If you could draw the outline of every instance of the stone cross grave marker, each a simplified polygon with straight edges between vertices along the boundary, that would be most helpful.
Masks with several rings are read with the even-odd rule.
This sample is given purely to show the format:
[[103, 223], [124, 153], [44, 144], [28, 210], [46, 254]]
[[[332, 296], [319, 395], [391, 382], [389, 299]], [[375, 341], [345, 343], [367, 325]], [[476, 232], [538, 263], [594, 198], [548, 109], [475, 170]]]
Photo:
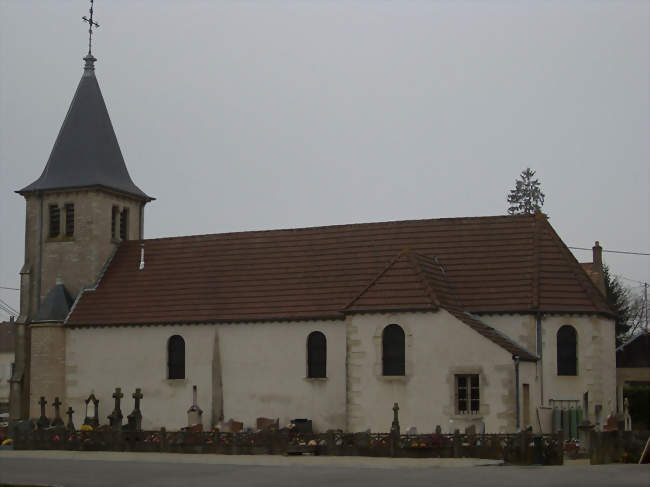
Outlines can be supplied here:
[[120, 408], [120, 401], [124, 396], [119, 387], [115, 389], [115, 391], [112, 396], [115, 400], [115, 404], [113, 412], [108, 416], [110, 426], [113, 431], [120, 431], [122, 427], [122, 423], [123, 415]]
[[51, 425], [57, 427], [65, 425], [60, 415], [60, 407], [62, 404], [59, 397], [55, 397], [55, 402], [54, 400], [53, 405], [55, 409], [55, 416], [51, 424]]
[[393, 408], [394, 416], [393, 421], [391, 427], [391, 433], [393, 433], [399, 435], [400, 433], [400, 427], [398, 415], [399, 407], [397, 402], [395, 402]]
[[141, 392], [141, 388], [136, 388], [136, 391], [131, 395], [135, 400], [135, 404], [133, 412], [127, 416], [128, 421], [127, 428], [130, 431], [141, 431], [142, 414], [140, 408], [140, 401], [143, 397], [143, 394]]
[[71, 406], [69, 407], [66, 413], [68, 417], [68, 422], [66, 428], [67, 430], [71, 431], [75, 431], [75, 429], [72, 418], [74, 411]]
[[39, 429], [44, 429], [48, 427], [49, 427], [50, 423], [48, 418], [46, 417], [45, 412], [45, 406], [47, 403], [44, 396], [41, 396], [39, 402], [39, 403], [41, 409], [41, 413], [40, 417], [37, 422], [37, 425]]

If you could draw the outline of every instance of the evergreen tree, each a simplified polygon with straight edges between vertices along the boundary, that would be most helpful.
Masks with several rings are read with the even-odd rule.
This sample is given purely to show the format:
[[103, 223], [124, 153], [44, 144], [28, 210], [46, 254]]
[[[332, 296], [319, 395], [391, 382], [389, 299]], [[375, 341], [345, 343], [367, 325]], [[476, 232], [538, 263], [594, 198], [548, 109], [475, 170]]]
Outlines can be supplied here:
[[507, 200], [510, 205], [508, 209], [508, 214], [512, 215], [523, 214], [533, 214], [541, 209], [544, 203], [545, 194], [541, 190], [541, 186], [538, 179], [533, 179], [536, 172], [527, 167], [521, 174], [519, 179], [516, 180], [515, 189], [511, 190], [507, 198]]
[[633, 300], [630, 291], [621, 282], [617, 276], [612, 276], [607, 265], [603, 265], [603, 277], [605, 285], [606, 295], [607, 302], [616, 314], [615, 323], [615, 332], [617, 345], [621, 343], [630, 329], [630, 322], [634, 317], [634, 311]]

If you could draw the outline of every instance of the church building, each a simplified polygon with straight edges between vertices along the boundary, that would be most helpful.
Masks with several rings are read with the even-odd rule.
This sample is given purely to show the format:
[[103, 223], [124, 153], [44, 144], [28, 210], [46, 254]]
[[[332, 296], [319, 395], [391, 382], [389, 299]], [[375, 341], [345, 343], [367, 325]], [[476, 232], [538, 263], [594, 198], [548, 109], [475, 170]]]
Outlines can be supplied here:
[[93, 392], [98, 399], [102, 422], [112, 409], [112, 393], [117, 386], [126, 393], [125, 408], [129, 408], [130, 393], [141, 387], [144, 429], [185, 427], [195, 385], [206, 429], [232, 417], [253, 428], [257, 417], [279, 418], [282, 425], [294, 418], [311, 418], [315, 430], [389, 431], [393, 403], [399, 403], [401, 424], [429, 433], [439, 424], [446, 431], [473, 425], [488, 432], [511, 432], [530, 425], [536, 431], [549, 431], [546, 409], [563, 401], [586, 408], [585, 414], [596, 423], [616, 408], [616, 373], [613, 313], [593, 278], [600, 270], [600, 247], [596, 244], [590, 277], [572, 255], [543, 214], [399, 221], [167, 238], [143, 239], [144, 206], [154, 200], [131, 181], [95, 73], [95, 59], [89, 52], [79, 85], [41, 177], [18, 191], [26, 201], [25, 262], [21, 272], [21, 295], [16, 364], [11, 382], [11, 418], [38, 417], [41, 395], [51, 404], [56, 396], [75, 410], [74, 424], [82, 424], [86, 399]]

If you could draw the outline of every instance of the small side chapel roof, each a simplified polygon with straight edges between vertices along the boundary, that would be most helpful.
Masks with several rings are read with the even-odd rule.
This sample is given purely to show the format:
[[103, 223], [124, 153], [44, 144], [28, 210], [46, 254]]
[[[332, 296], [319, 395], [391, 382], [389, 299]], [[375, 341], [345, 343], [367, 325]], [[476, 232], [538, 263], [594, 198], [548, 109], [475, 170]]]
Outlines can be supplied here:
[[102, 187], [122, 192], [150, 202], [153, 198], [147, 195], [134, 184], [129, 174], [118, 143], [94, 70], [94, 57], [89, 54], [85, 59], [86, 63], [84, 71], [44, 170], [37, 180], [16, 192], [22, 195], [36, 191], [93, 187]]
[[73, 303], [73, 299], [64, 286], [65, 285], [59, 283], [54, 286], [40, 305], [38, 312], [32, 322], [63, 322], [67, 316]]
[[437, 257], [429, 257], [406, 249], [389, 263], [389, 265], [343, 310], [350, 313], [362, 312], [402, 311], [406, 310], [417, 311], [444, 309], [460, 321], [513, 355], [518, 355], [521, 360], [534, 361], [536, 357], [504, 334], [483, 322], [480, 318], [465, 311], [453, 287], [448, 280], [443, 266]]
[[[494, 313], [580, 313], [613, 316], [604, 298], [542, 214], [530, 215], [435, 219], [356, 224], [285, 230], [255, 231], [122, 242], [95, 288], [82, 293], [67, 321], [67, 325], [86, 325], [242, 322], [277, 320], [343, 319], [345, 307], [366, 288], [398, 253], [407, 247], [419, 255], [438, 258], [443, 262], [447, 280], [465, 311], [474, 315]], [[411, 282], [376, 296], [375, 306], [389, 308], [397, 295], [409, 295]], [[443, 301], [443, 288], [438, 287], [427, 299], [413, 295], [413, 305], [433, 308]], [[142, 247], [146, 265], [139, 271]]]

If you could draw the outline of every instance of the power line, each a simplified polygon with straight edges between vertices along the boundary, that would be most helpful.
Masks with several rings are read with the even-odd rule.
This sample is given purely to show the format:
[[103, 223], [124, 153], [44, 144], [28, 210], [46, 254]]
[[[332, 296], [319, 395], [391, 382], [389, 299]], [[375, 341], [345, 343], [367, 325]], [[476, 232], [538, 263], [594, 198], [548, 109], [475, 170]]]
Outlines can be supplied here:
[[[626, 251], [610, 250], [602, 249], [602, 253], [603, 252], [632, 255], [646, 256], [650, 256], [650, 253], [637, 252], [631, 251]], [[592, 251], [592, 248], [574, 247], [569, 246], [568, 248], [571, 249], [579, 250]]]
[[12, 313], [17, 315], [18, 313], [13, 307], [1, 299], [0, 300], [0, 307], [1, 305], [3, 309], [11, 311]]
[[633, 279], [620, 275], [616, 276], [626, 280], [640, 284], [642, 286], [646, 284], [646, 282]]
[[19, 288], [15, 288], [11, 287], [0, 286], [0, 289], [13, 290], [19, 291], [20, 290]]

